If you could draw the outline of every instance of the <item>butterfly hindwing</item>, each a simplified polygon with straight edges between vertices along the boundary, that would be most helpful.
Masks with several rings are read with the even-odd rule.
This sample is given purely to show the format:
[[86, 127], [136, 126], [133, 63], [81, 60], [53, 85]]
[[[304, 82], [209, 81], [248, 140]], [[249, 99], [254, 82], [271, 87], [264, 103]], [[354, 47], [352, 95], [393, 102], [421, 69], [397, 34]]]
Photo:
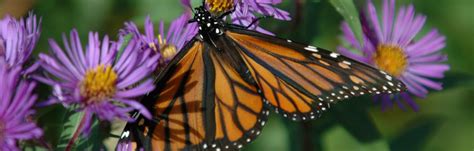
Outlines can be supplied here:
[[184, 49], [171, 62], [157, 80], [157, 88], [143, 99], [143, 103], [148, 107], [155, 119], [147, 123], [143, 131], [143, 135], [149, 139], [149, 145], [144, 147], [147, 150], [215, 150], [218, 148], [224, 150], [235, 150], [242, 147], [246, 143], [253, 141], [260, 132], [266, 121], [269, 111], [264, 108], [262, 99], [255, 84], [250, 83], [242, 77], [232, 65], [225, 63], [224, 58], [215, 52], [214, 48], [203, 42], [198, 40], [194, 40]]
[[209, 144], [213, 149], [215, 143], [218, 143], [215, 148], [226, 149], [238, 149], [242, 147], [242, 145], [246, 144], [254, 140], [260, 133], [267, 119], [269, 112], [264, 106], [262, 97], [259, 95], [257, 85], [250, 84], [242, 78], [238, 72], [229, 64], [225, 63], [224, 58], [214, 53], [210, 55], [214, 63], [215, 77], [215, 85], [214, 83], [215, 91], [215, 121], [216, 125], [215, 130], [216, 134], [215, 135], [216, 142]]
[[236, 28], [229, 28], [226, 34], [240, 49], [241, 55], [256, 81], [263, 92], [262, 93], [269, 104], [274, 107], [276, 111], [293, 120], [301, 120], [314, 119], [323, 111], [330, 107], [330, 103], [360, 95], [372, 93], [376, 94], [383, 93], [391, 93], [401, 91], [403, 84], [389, 75], [376, 69], [343, 56], [337, 53], [331, 52], [323, 49], [305, 45], [244, 29]]
[[152, 121], [146, 120], [138, 111], [134, 111], [133, 116], [136, 120], [136, 122], [127, 123], [127, 124], [124, 129], [120, 136], [116, 150], [123, 151], [132, 151], [144, 149], [150, 150], [149, 145], [148, 145], [151, 139], [151, 138], [145, 136], [149, 135], [144, 132], [149, 130], [147, 124], [152, 124]]

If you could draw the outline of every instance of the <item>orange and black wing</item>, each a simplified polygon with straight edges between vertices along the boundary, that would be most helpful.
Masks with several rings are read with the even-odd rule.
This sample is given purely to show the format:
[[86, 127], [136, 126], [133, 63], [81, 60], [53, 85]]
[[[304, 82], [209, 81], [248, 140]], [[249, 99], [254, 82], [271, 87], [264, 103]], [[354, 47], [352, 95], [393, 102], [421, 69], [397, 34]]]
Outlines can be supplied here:
[[270, 36], [244, 29], [234, 28], [229, 28], [226, 32], [226, 36], [234, 41], [236, 46], [240, 48], [240, 54], [250, 71], [258, 86], [262, 91], [262, 95], [266, 98], [265, 102], [271, 105], [277, 113], [281, 113], [285, 117], [295, 120], [302, 120], [313, 119], [320, 115], [322, 111], [326, 110], [330, 107], [330, 103], [360, 95], [372, 93], [376, 94], [383, 93], [392, 93], [404, 90], [404, 85], [399, 81], [386, 73], [336, 53], [312, 46], [303, 45], [291, 41]]
[[144, 120], [144, 123], [138, 122], [138, 126], [141, 133], [142, 137], [136, 137], [140, 142], [137, 146], [141, 146], [146, 150], [214, 150], [237, 149], [242, 147], [242, 145], [254, 140], [256, 136], [260, 134], [261, 129], [266, 122], [269, 111], [264, 108], [262, 97], [258, 94], [257, 85], [246, 82], [235, 69], [228, 64], [224, 63], [223, 59], [212, 51], [213, 48], [198, 40], [194, 40], [181, 52], [177, 56], [159, 77], [157, 83], [157, 88], [142, 101], [149, 109], [152, 113], [155, 119], [151, 120]]

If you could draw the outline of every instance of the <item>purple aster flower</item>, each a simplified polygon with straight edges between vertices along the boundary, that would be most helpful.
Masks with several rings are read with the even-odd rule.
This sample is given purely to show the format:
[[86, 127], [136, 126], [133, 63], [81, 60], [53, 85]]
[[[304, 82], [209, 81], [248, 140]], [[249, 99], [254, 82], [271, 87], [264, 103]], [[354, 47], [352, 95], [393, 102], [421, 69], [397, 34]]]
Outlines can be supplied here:
[[164, 23], [162, 20], [160, 23], [159, 31], [158, 35], [155, 35], [154, 25], [151, 20], [149, 16], [146, 18], [144, 26], [144, 34], [141, 34], [137, 27], [133, 22], [129, 22], [125, 23], [125, 28], [120, 30], [120, 34], [123, 38], [123, 36], [129, 34], [133, 34], [135, 41], [140, 44], [143, 50], [151, 49], [154, 52], [161, 55], [160, 62], [166, 62], [170, 60], [180, 49], [184, 47], [185, 43], [191, 40], [197, 33], [197, 23], [188, 23], [188, 20], [192, 18], [189, 13], [185, 13], [172, 22], [167, 32], [165, 30]]
[[0, 61], [0, 84], [0, 150], [20, 150], [17, 147], [17, 141], [38, 138], [43, 134], [42, 130], [36, 126], [37, 125], [29, 120], [29, 116], [35, 112], [31, 108], [34, 104], [37, 98], [33, 91], [36, 85], [35, 83], [31, 83], [20, 79], [20, 73], [21, 69], [19, 66], [9, 67], [4, 61]]
[[18, 65], [22, 66], [28, 59], [32, 52], [35, 47], [40, 35], [40, 24], [41, 20], [38, 22], [36, 17], [32, 12], [26, 19], [22, 19], [18, 20], [11, 16], [7, 15], [2, 19], [0, 19], [0, 59], [4, 60], [11, 66]]
[[89, 131], [93, 115], [94, 114], [101, 120], [105, 120], [110, 121], [116, 118], [128, 121], [134, 121], [127, 113], [133, 110], [139, 110], [145, 117], [150, 118], [151, 116], [144, 106], [137, 102], [136, 98], [145, 94], [153, 90], [154, 86], [150, 75], [157, 65], [158, 55], [141, 55], [145, 53], [151, 54], [146, 51], [137, 51], [141, 48], [138, 43], [131, 40], [122, 52], [118, 53], [122, 43], [111, 42], [106, 35], [101, 42], [97, 33], [90, 32], [87, 46], [84, 52], [76, 29], [71, 31], [69, 40], [63, 35], [64, 50], [53, 40], [49, 40], [51, 51], [51, 55], [41, 54], [39, 56], [42, 68], [47, 72], [47, 76], [33, 76], [38, 80], [54, 87], [54, 96], [44, 104], [57, 103], [61, 103], [66, 106], [74, 107], [81, 111], [85, 111], [84, 120], [85, 125], [82, 130], [86, 135]]
[[[434, 79], [439, 79], [444, 77], [444, 72], [449, 70], [449, 66], [443, 62], [447, 61], [447, 56], [442, 54], [440, 50], [445, 47], [445, 37], [439, 34], [437, 30], [433, 29], [428, 33], [419, 39], [415, 38], [422, 28], [426, 20], [426, 16], [415, 13], [414, 5], [400, 7], [397, 15], [395, 9], [395, 0], [384, 0], [382, 7], [382, 16], [380, 21], [373, 3], [369, 1], [367, 7], [367, 13], [360, 16], [363, 29], [363, 45], [360, 45], [347, 23], [342, 23], [343, 37], [344, 41], [348, 43], [349, 47], [338, 47], [341, 53], [363, 62], [373, 65], [395, 76], [404, 82], [408, 89], [408, 93], [404, 93], [397, 95], [380, 95], [375, 97], [376, 101], [382, 101], [382, 109], [391, 106], [394, 100], [400, 107], [405, 108], [401, 100], [403, 100], [416, 111], [419, 108], [411, 97], [413, 95], [420, 97], [425, 97], [428, 93], [428, 89], [441, 90], [443, 85]], [[359, 51], [358, 53], [351, 52], [350, 49], [355, 49]]]

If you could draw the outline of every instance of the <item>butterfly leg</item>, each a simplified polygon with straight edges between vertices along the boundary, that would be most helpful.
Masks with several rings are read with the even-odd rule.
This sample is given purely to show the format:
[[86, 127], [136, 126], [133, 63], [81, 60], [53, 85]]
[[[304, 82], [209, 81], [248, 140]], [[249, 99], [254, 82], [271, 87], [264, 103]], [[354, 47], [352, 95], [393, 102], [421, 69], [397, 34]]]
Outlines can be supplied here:
[[247, 29], [248, 29], [254, 25], [259, 21], [262, 19], [264, 19], [272, 17], [273, 16], [263, 16], [259, 17], [253, 20], [246, 28]]
[[232, 10], [225, 12], [218, 17], [218, 18], [222, 20], [223, 18], [231, 14], [235, 11], [235, 6]]

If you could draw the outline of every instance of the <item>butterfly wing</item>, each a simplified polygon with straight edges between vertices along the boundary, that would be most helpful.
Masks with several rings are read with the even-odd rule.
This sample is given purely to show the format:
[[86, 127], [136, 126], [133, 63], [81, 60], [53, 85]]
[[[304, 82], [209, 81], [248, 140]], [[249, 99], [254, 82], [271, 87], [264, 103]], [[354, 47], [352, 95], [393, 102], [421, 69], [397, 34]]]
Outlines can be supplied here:
[[151, 120], [145, 120], [145, 124], [141, 124], [141, 129], [145, 139], [140, 139], [142, 141], [138, 146], [143, 145], [146, 150], [181, 150], [234, 149], [241, 148], [243, 144], [248, 143], [256, 137], [265, 123], [269, 111], [264, 108], [262, 97], [258, 94], [256, 85], [247, 83], [231, 65], [224, 63], [222, 58], [217, 54], [213, 53], [213, 48], [198, 40], [194, 40], [181, 52], [177, 56], [159, 77], [157, 83], [157, 88], [151, 93], [143, 99], [143, 103], [147, 106], [152, 113], [155, 119]]
[[356, 96], [371, 93], [377, 94], [382, 93], [392, 93], [400, 91], [405, 88], [403, 84], [386, 73], [364, 64], [330, 51], [310, 46], [295, 43], [289, 40], [282, 39], [248, 30], [234, 27], [230, 28], [225, 32], [227, 36], [234, 41], [235, 45], [240, 48], [240, 54], [248, 67], [252, 75], [261, 89], [267, 103], [274, 107], [276, 111], [286, 117], [296, 120], [304, 120], [316, 118], [320, 113], [330, 107], [330, 103]]
[[133, 111], [133, 117], [139, 122], [131, 122], [126, 125], [121, 135], [117, 145], [116, 148], [117, 151], [133, 151], [142, 149], [147, 145], [143, 144], [149, 142], [149, 138], [143, 137], [146, 135], [143, 133], [146, 126], [145, 127], [144, 124], [146, 119], [137, 111]]

